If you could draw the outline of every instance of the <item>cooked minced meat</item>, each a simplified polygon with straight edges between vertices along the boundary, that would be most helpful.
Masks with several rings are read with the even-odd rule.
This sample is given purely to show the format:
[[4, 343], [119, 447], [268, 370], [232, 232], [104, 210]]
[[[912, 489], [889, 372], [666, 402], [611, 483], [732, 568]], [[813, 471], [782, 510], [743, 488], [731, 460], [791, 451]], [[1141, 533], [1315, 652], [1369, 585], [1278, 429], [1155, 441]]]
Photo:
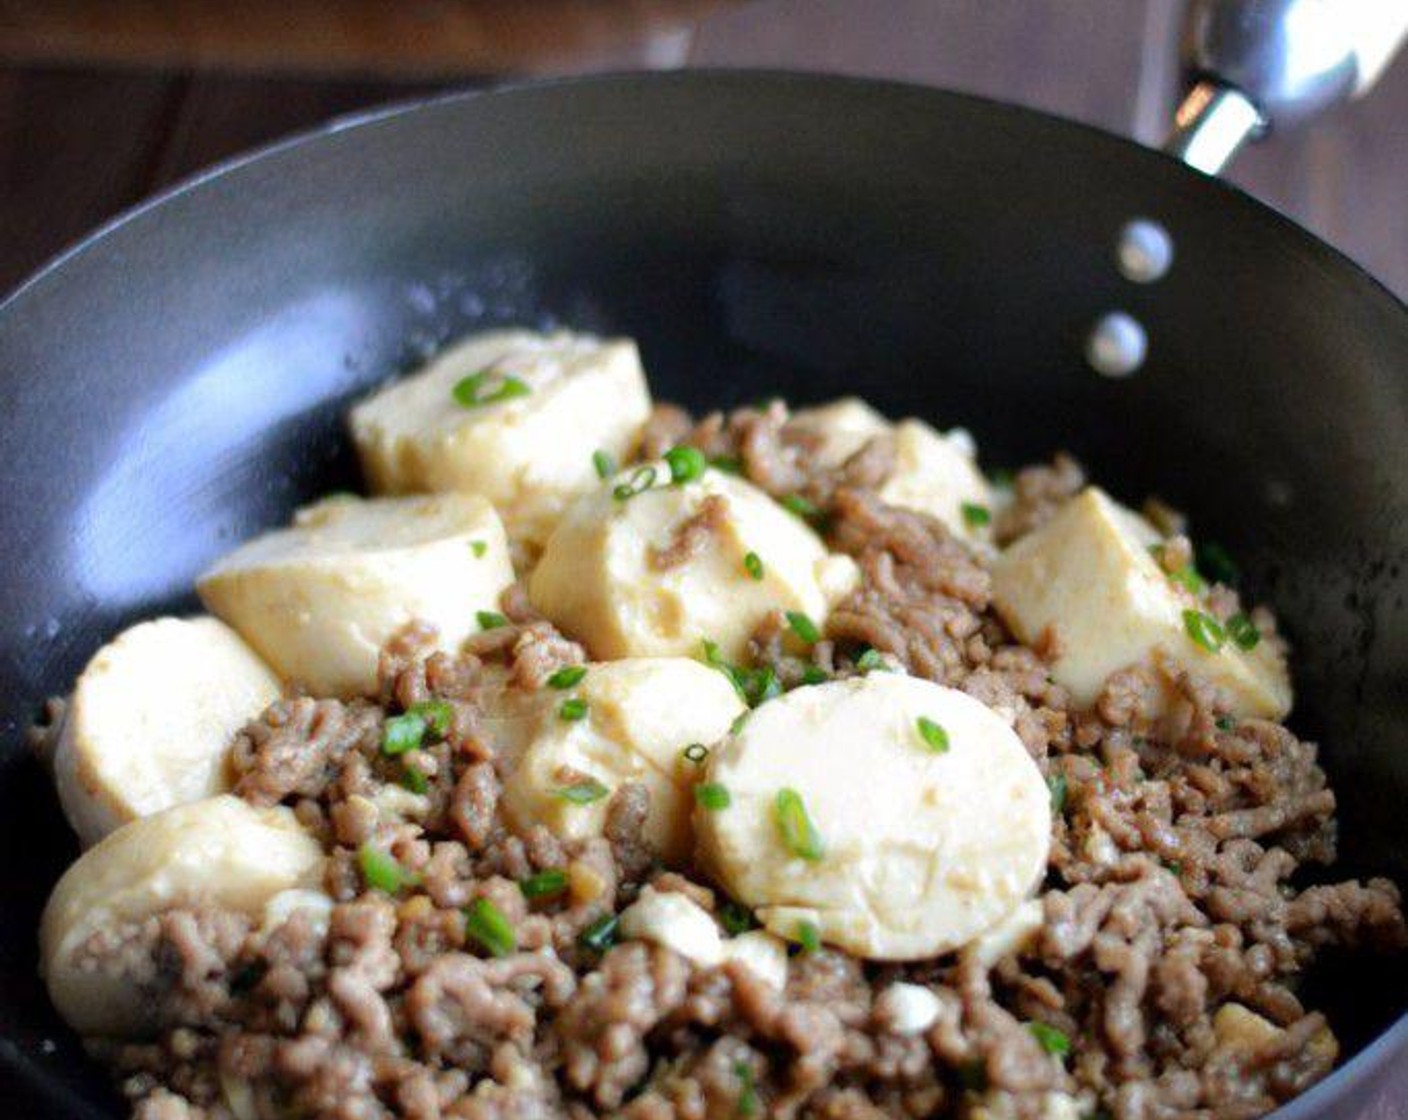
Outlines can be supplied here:
[[[875, 440], [835, 471], [814, 470], [781, 405], [693, 421], [678, 408], [656, 411], [643, 455], [686, 440], [776, 495], [801, 493], [822, 507], [831, 546], [856, 558], [864, 581], [835, 611], [805, 660], [789, 649], [780, 615], [761, 625], [750, 648], [789, 687], [816, 670], [830, 676], [898, 668], [966, 692], [1008, 716], [1052, 787], [1053, 837], [1037, 935], [994, 963], [969, 952], [905, 965], [865, 963], [825, 947], [793, 956], [785, 992], [776, 992], [739, 961], [703, 968], [649, 942], [612, 943], [611, 918], [647, 886], [684, 893], [736, 926], [747, 917], [702, 879], [659, 867], [640, 838], [649, 800], [644, 787], [624, 786], [611, 800], [605, 836], [566, 843], [541, 828], [515, 835], [500, 810], [502, 760], [480, 714], [486, 688], [538, 688], [554, 670], [585, 658], [511, 590], [503, 603], [510, 624], [476, 637], [458, 657], [430, 651], [430, 634], [411, 628], [384, 651], [380, 703], [301, 698], [278, 702], [240, 736], [231, 755], [239, 794], [258, 805], [289, 804], [331, 853], [326, 886], [335, 903], [324, 927], [301, 913], [266, 931], [208, 909], [174, 911], [94, 947], [94, 967], [121, 969], [151, 992], [167, 1030], [144, 1045], [93, 1044], [113, 1062], [141, 1120], [333, 1117], [337, 1120], [620, 1116], [639, 1120], [776, 1115], [836, 1120], [890, 1117], [1257, 1117], [1325, 1075], [1336, 1057], [1323, 1017], [1302, 1005], [1297, 984], [1318, 950], [1335, 945], [1389, 951], [1406, 943], [1397, 889], [1384, 879], [1296, 889], [1297, 868], [1335, 859], [1334, 799], [1312, 746], [1274, 722], [1230, 718], [1213, 687], [1168, 663], [1116, 672], [1090, 711], [1076, 710], [1045, 670], [1052, 650], [1017, 644], [990, 608], [988, 563], [933, 518], [885, 505], [874, 492], [890, 470], [886, 440]], [[1080, 466], [1065, 458], [1021, 472], [995, 531], [1006, 542], [1041, 524], [1083, 484]], [[446, 701], [454, 714], [447, 735], [397, 759], [378, 750], [384, 720], [428, 698]], [[513, 949], [496, 958], [469, 932], [464, 910], [487, 898], [513, 927]], [[394, 856], [409, 883], [394, 896], [365, 886], [355, 853], [369, 839]], [[923, 1030], [904, 1033], [895, 984], [923, 987], [936, 1009]], [[565, 888], [530, 899], [518, 884], [539, 871], [563, 871]], [[1248, 1010], [1275, 1026], [1253, 1036], [1230, 1028]], [[1172, 570], [1187, 562], [1186, 541], [1172, 541], [1162, 560]], [[1219, 616], [1239, 610], [1233, 591], [1219, 590]], [[422, 779], [419, 793], [402, 788], [411, 770]]]

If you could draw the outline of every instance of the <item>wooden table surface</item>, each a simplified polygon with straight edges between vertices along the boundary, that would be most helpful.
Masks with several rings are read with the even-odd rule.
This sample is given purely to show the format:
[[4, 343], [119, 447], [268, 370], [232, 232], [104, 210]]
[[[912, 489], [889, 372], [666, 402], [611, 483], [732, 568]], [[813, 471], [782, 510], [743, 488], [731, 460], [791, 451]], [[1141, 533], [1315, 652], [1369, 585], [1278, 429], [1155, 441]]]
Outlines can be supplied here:
[[[1152, 143], [1161, 138], [1173, 104], [1178, 4], [1169, 0], [764, 0], [735, 7], [700, 5], [703, 14], [682, 45], [676, 34], [665, 52], [644, 48], [600, 49], [576, 61], [527, 47], [503, 63], [504, 70], [612, 68], [652, 61], [686, 65], [795, 67], [901, 78], [995, 96], [1056, 112]], [[0, 68], [0, 289], [7, 289], [58, 250], [117, 212], [213, 161], [355, 108], [488, 79], [486, 75], [437, 81], [305, 76], [163, 69], [66, 64], [45, 61]], [[1341, 108], [1300, 132], [1272, 138], [1239, 159], [1231, 178], [1339, 247], [1404, 296], [1408, 291], [1408, 68], [1405, 57], [1368, 99]], [[8, 4], [0, 3], [0, 33], [5, 31]], [[0, 46], [16, 57], [13, 33]], [[32, 56], [53, 59], [53, 48]]]

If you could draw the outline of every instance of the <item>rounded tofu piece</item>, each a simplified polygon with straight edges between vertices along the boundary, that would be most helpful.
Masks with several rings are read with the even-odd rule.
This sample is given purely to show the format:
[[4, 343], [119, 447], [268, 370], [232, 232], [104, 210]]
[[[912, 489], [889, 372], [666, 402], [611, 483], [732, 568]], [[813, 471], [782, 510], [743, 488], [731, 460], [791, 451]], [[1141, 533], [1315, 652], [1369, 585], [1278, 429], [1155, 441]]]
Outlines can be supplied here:
[[661, 892], [647, 885], [636, 901], [621, 912], [619, 926], [621, 936], [628, 939], [647, 940], [667, 948], [701, 967], [715, 967], [723, 961], [723, 940], [714, 919], [698, 904], [682, 893], [670, 891]]
[[[706, 779], [727, 789], [732, 803], [722, 811], [694, 813], [700, 860], [735, 898], [752, 907], [766, 930], [798, 941], [802, 922], [812, 922], [823, 941], [862, 957], [883, 961], [931, 958], [970, 942], [1018, 909], [1044, 874], [1050, 839], [1050, 791], [1018, 737], [1001, 717], [967, 694], [895, 673], [879, 673], [795, 690], [754, 710], [739, 731], [713, 750]], [[942, 731], [938, 749], [921, 734], [921, 718]], [[782, 810], [780, 795], [794, 810]]]
[[515, 580], [504, 530], [491, 505], [481, 496], [446, 494], [398, 499], [333, 498], [300, 511], [291, 527], [267, 533], [240, 547], [200, 577], [196, 587], [207, 609], [233, 626], [284, 678], [302, 681], [316, 696], [370, 694], [376, 690], [379, 649], [395, 632], [416, 619], [436, 627], [441, 649], [452, 650], [478, 630], [477, 610], [498, 610], [500, 594]]
[[[713, 469], [689, 484], [671, 485], [669, 465], [656, 463], [630, 469], [575, 504], [559, 524], [530, 580], [530, 597], [536, 608], [600, 659], [646, 656], [698, 656], [704, 639], [715, 642], [726, 659], [742, 659], [751, 633], [773, 609], [802, 611], [821, 626], [832, 604], [858, 584], [859, 572], [851, 558], [828, 552], [820, 539], [806, 524], [747, 482]], [[640, 487], [653, 476], [655, 484], [624, 500], [614, 496], [620, 486]], [[744, 560], [752, 552], [762, 564], [761, 578], [754, 578]]]
[[[628, 659], [590, 665], [579, 685], [567, 690], [543, 689], [529, 718], [520, 709], [513, 715], [520, 728], [511, 739], [524, 742], [504, 781], [503, 805], [513, 827], [522, 832], [539, 823], [566, 840], [602, 834], [612, 793], [627, 783], [641, 783], [651, 796], [644, 832], [645, 839], [667, 864], [678, 865], [687, 859], [692, 846], [690, 819], [694, 784], [703, 768], [682, 756], [687, 745], [718, 741], [745, 708], [725, 675], [687, 658]], [[572, 701], [586, 704], [580, 719], [563, 718], [563, 705]]]
[[723, 942], [723, 963], [736, 962], [752, 971], [761, 981], [778, 991], [785, 990], [788, 978], [788, 958], [787, 943], [775, 935], [764, 930], [749, 930]]
[[[378, 391], [351, 411], [350, 425], [368, 483], [375, 494], [454, 491], [482, 494], [501, 512], [513, 536], [541, 547], [567, 504], [599, 483], [591, 457], [599, 449], [621, 462], [634, 450], [652, 405], [636, 345], [628, 339], [602, 339], [564, 332], [546, 335], [515, 329], [474, 335], [442, 353], [421, 370]], [[514, 387], [504, 398], [468, 407], [456, 399], [455, 387], [466, 378], [483, 373], [478, 398], [492, 398], [506, 385]]]
[[155, 1030], [152, 993], [122, 968], [123, 937], [143, 922], [174, 908], [208, 905], [247, 914], [256, 928], [263, 920], [265, 905], [283, 890], [320, 885], [324, 863], [323, 850], [286, 808], [258, 809], [231, 795], [220, 795], [131, 822], [86, 852], [60, 879], [44, 909], [40, 930], [41, 970], [58, 1013], [81, 1035], [128, 1038]]
[[1111, 673], [1136, 664], [1151, 664], [1157, 656], [1166, 658], [1215, 685], [1227, 696], [1236, 715], [1280, 720], [1291, 710], [1292, 692], [1284, 659], [1270, 642], [1262, 641], [1248, 652], [1229, 639], [1216, 651], [1203, 647], [1190, 636], [1183, 612], [1204, 610], [1200, 598], [1170, 579], [1149, 549], [1163, 539], [1145, 519], [1119, 505], [1098, 488], [1090, 487], [1066, 504], [1048, 523], [1022, 538], [998, 557], [993, 570], [993, 603], [1015, 636], [1030, 645], [1054, 637], [1056, 654], [1050, 669], [1055, 680], [1069, 690], [1077, 705], [1093, 705]]
[[944, 435], [919, 419], [907, 419], [896, 425], [893, 434], [896, 461], [894, 473], [879, 491], [879, 496], [889, 504], [933, 515], [962, 540], [990, 542], [993, 491], [977, 466], [970, 437], [960, 438], [955, 434]]
[[826, 469], [838, 467], [860, 450], [872, 439], [892, 431], [892, 425], [885, 417], [859, 398], [847, 397], [829, 403], [800, 410], [789, 419], [786, 428], [789, 435], [801, 436], [812, 458]]
[[215, 618], [164, 618], [132, 626], [96, 653], [79, 677], [67, 707], [54, 758], [54, 776], [63, 811], [86, 848], [129, 821], [210, 796], [229, 789], [224, 765], [227, 749], [235, 734], [281, 695], [280, 680], [233, 630]]

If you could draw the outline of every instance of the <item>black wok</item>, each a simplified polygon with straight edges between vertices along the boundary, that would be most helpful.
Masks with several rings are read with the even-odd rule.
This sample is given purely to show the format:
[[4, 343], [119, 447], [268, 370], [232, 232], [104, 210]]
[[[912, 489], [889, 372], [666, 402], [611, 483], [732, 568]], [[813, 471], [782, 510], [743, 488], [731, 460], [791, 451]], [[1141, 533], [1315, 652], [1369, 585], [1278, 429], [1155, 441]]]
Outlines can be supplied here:
[[[591, 80], [438, 100], [332, 127], [214, 171], [131, 214], [49, 266], [0, 307], [0, 426], [7, 476], [0, 502], [0, 702], [4, 723], [0, 819], [6, 886], [0, 917], [0, 1087], [13, 1115], [111, 1116], [114, 1100], [50, 1009], [34, 972], [37, 912], [75, 848], [45, 776], [22, 748], [22, 728], [115, 628], [146, 614], [193, 607], [191, 577], [240, 538], [281, 521], [296, 503], [356, 480], [339, 415], [345, 402], [455, 334], [489, 323], [556, 323], [638, 337], [658, 396], [701, 406], [779, 393], [802, 401], [859, 392], [884, 409], [971, 427], [990, 466], [1019, 463], [1069, 447], [1121, 496], [1158, 492], [1241, 558], [1255, 592], [1275, 603], [1296, 646], [1299, 700], [1293, 726], [1318, 740], [1341, 799], [1343, 874], [1408, 873], [1408, 310], [1344, 258], [1252, 200], [1163, 156], [1091, 130], [999, 104], [901, 85], [790, 75], [692, 74]], [[1310, 981], [1355, 1059], [1279, 1117], [1397, 1116], [1408, 1093], [1408, 978], [1400, 964], [1330, 961]], [[1088, 327], [1109, 308], [1126, 308], [1148, 327], [1147, 366], [1125, 381], [1097, 377], [1082, 359]], [[1112, 255], [1117, 230], [1132, 216], [1156, 217], [1174, 234], [1177, 262], [1162, 283], [1139, 287], [1121, 278]]]

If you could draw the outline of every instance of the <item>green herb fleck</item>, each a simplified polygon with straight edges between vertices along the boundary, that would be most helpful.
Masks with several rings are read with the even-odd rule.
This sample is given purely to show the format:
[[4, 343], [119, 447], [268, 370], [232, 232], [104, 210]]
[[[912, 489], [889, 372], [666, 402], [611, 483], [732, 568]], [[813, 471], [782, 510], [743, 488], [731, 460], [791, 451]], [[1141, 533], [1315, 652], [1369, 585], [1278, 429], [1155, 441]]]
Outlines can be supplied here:
[[1048, 775], [1047, 782], [1050, 793], [1051, 808], [1053, 815], [1060, 815], [1063, 811], [1066, 802], [1068, 790], [1068, 781], [1064, 772], [1057, 771]]
[[466, 912], [466, 930], [469, 936], [493, 956], [500, 958], [510, 955], [517, 947], [516, 936], [511, 924], [499, 908], [487, 898], [480, 898], [475, 900]]
[[761, 559], [756, 552], [749, 551], [744, 558], [744, 567], [749, 576], [755, 580], [760, 581], [764, 578], [765, 570]]
[[716, 812], [729, 807], [731, 803], [731, 796], [727, 788], [721, 784], [712, 782], [703, 782], [694, 785], [694, 796], [696, 804], [707, 811]]
[[577, 696], [566, 700], [559, 706], [558, 713], [560, 719], [567, 722], [575, 722], [584, 719], [588, 714], [589, 706], [587, 701]]
[[1201, 545], [1197, 550], [1198, 564], [1212, 581], [1226, 585], [1234, 585], [1239, 582], [1240, 574], [1238, 566], [1224, 547], [1216, 542], [1210, 541]]
[[517, 377], [506, 375], [495, 380], [495, 371], [486, 369], [461, 379], [453, 387], [452, 394], [457, 403], [466, 408], [475, 408], [528, 396], [533, 391], [526, 383]]
[[756, 922], [752, 913], [748, 908], [730, 899], [719, 908], [719, 920], [728, 936], [736, 936], [756, 927]]
[[1239, 648], [1249, 651], [1255, 648], [1261, 640], [1261, 635], [1256, 625], [1247, 614], [1238, 612], [1229, 619], [1226, 626], [1227, 633]]
[[867, 673], [875, 671], [890, 671], [890, 665], [881, 652], [873, 648], [866, 648], [855, 661], [855, 668], [862, 673]]
[[387, 720], [383, 727], [381, 746], [382, 753], [390, 757], [401, 755], [421, 747], [427, 727], [427, 719], [411, 711]]
[[820, 949], [821, 941], [819, 929], [813, 922], [806, 920], [800, 920], [796, 928], [796, 940], [801, 947], [803, 952], [814, 953]]
[[986, 506], [980, 504], [966, 502], [961, 504], [961, 512], [965, 525], [971, 529], [981, 528], [991, 523], [992, 517], [990, 509]]
[[1225, 732], [1230, 732], [1234, 730], [1236, 726], [1236, 722], [1234, 718], [1229, 716], [1222, 716], [1215, 719], [1215, 724], [1218, 730]]
[[447, 701], [439, 699], [433, 699], [415, 703], [408, 709], [408, 713], [422, 718], [430, 730], [441, 739], [448, 735], [453, 725], [455, 713], [453, 706]]
[[401, 786], [414, 794], [423, 795], [429, 792], [429, 782], [425, 775], [416, 767], [407, 765], [403, 770], [401, 777]]
[[743, 473], [743, 464], [741, 458], [735, 455], [722, 455], [709, 458], [708, 463], [713, 468], [727, 474], [738, 476]]
[[795, 635], [805, 643], [814, 644], [820, 640], [821, 634], [817, 626], [805, 613], [798, 611], [786, 611], [785, 616], [789, 627]]
[[656, 481], [657, 473], [655, 468], [647, 465], [636, 468], [625, 481], [615, 486], [612, 492], [614, 500], [625, 501], [653, 487]]
[[1182, 872], [1182, 865], [1181, 861], [1171, 860], [1163, 863], [1164, 868], [1175, 876], [1181, 876]]
[[614, 914], [607, 914], [591, 923], [580, 935], [579, 942], [583, 947], [596, 952], [603, 952], [616, 943], [620, 917]]
[[565, 870], [557, 868], [550, 868], [535, 873], [520, 881], [520, 889], [524, 896], [531, 900], [552, 896], [560, 893], [568, 887], [568, 876]]
[[775, 825], [786, 848], [800, 858], [814, 863], [823, 857], [823, 842], [808, 814], [800, 794], [795, 789], [785, 788], [777, 793], [774, 804]]
[[735, 1116], [744, 1118], [751, 1117], [757, 1114], [759, 1102], [753, 1071], [746, 1063], [739, 1061], [733, 1064], [733, 1072], [741, 1084], [735, 1107]]
[[560, 668], [547, 678], [548, 685], [554, 689], [563, 690], [572, 688], [580, 684], [587, 674], [587, 667], [582, 665], [573, 665]]
[[752, 712], [744, 711], [737, 716], [730, 725], [729, 734], [735, 737], [742, 730]]
[[554, 792], [555, 796], [572, 804], [581, 805], [591, 804], [606, 797], [610, 791], [604, 784], [593, 778], [586, 778], [558, 788]]
[[826, 671], [819, 666], [809, 664], [802, 670], [801, 681], [802, 685], [814, 685], [824, 683], [830, 679]]
[[599, 449], [594, 451], [591, 458], [594, 470], [600, 480], [607, 480], [616, 473], [617, 466], [613, 457], [604, 450]]
[[407, 886], [414, 885], [419, 882], [419, 876], [409, 872], [389, 853], [375, 847], [368, 840], [358, 849], [357, 858], [362, 877], [368, 886], [394, 896]]
[[1063, 1058], [1070, 1052], [1071, 1045], [1070, 1040], [1065, 1033], [1054, 1027], [1039, 1021], [1030, 1021], [1028, 1025], [1028, 1029], [1042, 1048], [1049, 1054]]
[[481, 610], [476, 612], [476, 618], [481, 630], [490, 630], [505, 627], [509, 625], [508, 619], [503, 614], [493, 611]]
[[779, 499], [780, 504], [791, 513], [805, 521], [812, 522], [819, 522], [823, 516], [822, 510], [813, 503], [800, 495], [792, 494]]
[[696, 480], [702, 476], [707, 468], [707, 461], [703, 453], [696, 448], [684, 444], [670, 449], [664, 454], [664, 459], [670, 469], [672, 483], [678, 486]]
[[916, 722], [918, 733], [929, 750], [937, 754], [946, 753], [950, 748], [950, 742], [948, 733], [942, 726], [928, 717], [920, 716]]
[[486, 554], [488, 546], [486, 542], [482, 540], [475, 540], [470, 542], [471, 551], [476, 558], [481, 558]]
[[1197, 610], [1185, 609], [1182, 613], [1185, 629], [1189, 637], [1196, 643], [1210, 652], [1218, 652], [1224, 646], [1226, 634], [1221, 624], [1209, 614]]
[[699, 743], [694, 743], [684, 748], [682, 752], [684, 759], [695, 765], [702, 765], [708, 758], [710, 751], [708, 747]]

